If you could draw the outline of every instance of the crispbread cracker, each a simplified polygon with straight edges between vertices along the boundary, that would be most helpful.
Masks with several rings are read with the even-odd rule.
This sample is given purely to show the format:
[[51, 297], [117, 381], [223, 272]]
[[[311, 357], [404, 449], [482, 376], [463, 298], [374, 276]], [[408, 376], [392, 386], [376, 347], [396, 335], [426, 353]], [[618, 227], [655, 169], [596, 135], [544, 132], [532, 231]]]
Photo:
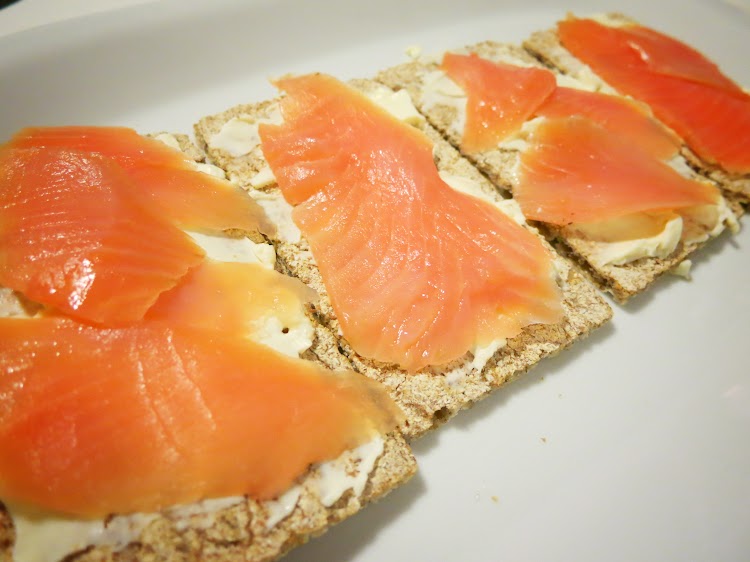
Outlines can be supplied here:
[[[415, 437], [440, 424], [462, 409], [470, 406], [493, 390], [529, 369], [541, 358], [558, 352], [611, 318], [611, 310], [594, 287], [585, 280], [577, 269], [557, 255], [555, 260], [564, 288], [565, 319], [560, 323], [552, 326], [538, 325], [528, 327], [518, 336], [508, 341], [506, 346], [495, 353], [481, 370], [473, 368], [471, 352], [447, 366], [428, 368], [416, 374], [410, 374], [394, 366], [367, 359], [358, 355], [340, 334], [340, 328], [315, 261], [304, 238], [284, 240], [284, 236], [274, 241], [278, 255], [287, 270], [318, 291], [320, 298], [315, 313], [321, 324], [321, 334], [316, 352], [321, 360], [335, 366], [343, 359], [368, 376], [383, 383], [408, 416], [403, 431], [409, 437]], [[271, 114], [273, 101], [259, 104], [237, 106], [217, 115], [204, 118], [195, 125], [196, 136], [207, 152], [211, 161], [226, 170], [230, 180], [249, 189], [263, 192], [264, 196], [284, 202], [275, 181], [259, 187], [253, 178], [267, 166], [259, 145], [240, 155], [231, 155], [214, 141], [226, 123], [238, 116], [251, 123]], [[500, 202], [502, 198], [492, 184], [452, 147], [430, 126], [423, 122], [419, 126], [435, 143], [435, 159], [440, 170], [472, 179], [488, 199]], [[383, 86], [371, 81], [358, 80], [351, 83], [363, 92], [370, 92]], [[279, 221], [292, 221], [280, 215]]]
[[[371, 502], [378, 500], [400, 485], [408, 481], [416, 472], [416, 463], [410, 448], [399, 431], [395, 431], [379, 439], [383, 450], [378, 448], [367, 458], [373, 463], [366, 475], [366, 455], [349, 450], [335, 460], [312, 467], [291, 490], [292, 498], [286, 500], [286, 507], [242, 497], [206, 501], [168, 509], [152, 514], [138, 514], [133, 518], [107, 518], [107, 527], [126, 528], [126, 533], [114, 531], [109, 539], [100, 544], [90, 544], [71, 552], [60, 553], [66, 562], [86, 562], [123, 560], [156, 561], [269, 561], [277, 559], [290, 550], [325, 532], [328, 528], [354, 514]], [[352, 368], [342, 356], [337, 363], [329, 352], [330, 333], [317, 324], [312, 347], [303, 356], [333, 369]], [[0, 317], [17, 316], [31, 316], [40, 308], [12, 290], [0, 286]], [[0, 502], [0, 562], [12, 562], [15, 533], [10, 511]], [[152, 136], [179, 148], [197, 163], [205, 163], [205, 154], [186, 135], [159, 133]], [[348, 480], [344, 485], [330, 473], [351, 475], [360, 472], [362, 490], [356, 490]], [[258, 242], [262, 240], [260, 233], [231, 232], [235, 236], [246, 235]], [[326, 498], [327, 490], [333, 485], [332, 504]]]
[[[567, 75], [587, 81], [606, 91], [616, 91], [600, 77], [594, 73], [590, 67], [577, 58], [560, 43], [556, 28], [534, 32], [523, 44], [527, 51], [549, 66], [559, 70]], [[703, 160], [699, 157], [689, 148], [684, 143], [681, 152], [686, 160], [701, 173], [715, 181], [723, 190], [734, 195], [734, 199], [746, 205], [750, 202], [750, 174], [731, 174], [717, 166]], [[639, 23], [628, 16], [618, 13], [612, 13], [596, 17], [598, 21], [610, 23], [616, 25]]]
[[[574, 260], [582, 266], [591, 279], [621, 302], [644, 290], [660, 276], [678, 265], [705, 242], [680, 243], [673, 253], [665, 258], [644, 258], [622, 265], [598, 264], [595, 256], [606, 244], [588, 239], [573, 228], [539, 224], [542, 230], [560, 252]], [[423, 98], [426, 83], [439, 67], [435, 61], [412, 61], [382, 71], [377, 77], [379, 81], [396, 90], [405, 89], [419, 110], [445, 137], [449, 142], [460, 149], [462, 132], [457, 110], [449, 105], [426, 103]], [[518, 180], [516, 173], [520, 160], [520, 150], [516, 144], [510, 143], [483, 152], [464, 152], [465, 156], [470, 160], [499, 188], [512, 192]], [[522, 48], [514, 45], [486, 41], [455, 51], [466, 53], [475, 53], [486, 59], [523, 66], [542, 66], [542, 64]], [[682, 174], [688, 178], [706, 182], [710, 181], [698, 175], [684, 161], [676, 163]], [[741, 214], [741, 208], [732, 199], [729, 203], [736, 214]]]
[[[276, 559], [293, 548], [324, 532], [333, 525], [354, 514], [370, 502], [378, 500], [394, 488], [405, 482], [415, 473], [416, 465], [409, 447], [397, 432], [385, 437], [383, 451], [370, 474], [361, 496], [350, 490], [331, 506], [323, 505], [315, 486], [315, 471], [309, 473], [301, 482], [301, 493], [292, 511], [281, 521], [269, 528], [267, 522], [271, 513], [266, 504], [245, 498], [232, 505], [215, 510], [198, 508], [189, 516], [191, 506], [185, 506], [186, 512], [170, 510], [150, 515], [147, 523], [128, 544], [116, 549], [109, 545], [92, 546], [74, 553], [66, 553], [66, 561], [86, 562], [115, 560], [226, 561], [246, 560], [251, 561], [268, 561]], [[13, 535], [10, 517], [0, 503], [0, 560], [11, 560]]]

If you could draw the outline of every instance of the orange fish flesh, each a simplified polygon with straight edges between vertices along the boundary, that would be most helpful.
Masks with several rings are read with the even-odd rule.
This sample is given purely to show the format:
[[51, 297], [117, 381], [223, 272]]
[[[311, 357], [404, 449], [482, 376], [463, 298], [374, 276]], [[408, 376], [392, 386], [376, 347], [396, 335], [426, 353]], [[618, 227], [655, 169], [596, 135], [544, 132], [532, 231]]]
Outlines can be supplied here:
[[523, 67], [483, 59], [476, 54], [464, 55], [445, 53], [441, 67], [452, 80], [458, 84], [467, 95], [466, 122], [461, 143], [462, 149], [468, 152], [484, 151], [496, 147], [498, 143], [518, 131], [535, 110], [555, 89], [556, 83], [553, 73], [545, 69], [530, 67]]
[[133, 190], [142, 203], [151, 205], [155, 212], [174, 221], [179, 226], [186, 229], [212, 232], [230, 229], [238, 229], [251, 232], [258, 230], [271, 235], [276, 231], [258, 204], [239, 188], [229, 182], [196, 170], [194, 163], [183, 154], [160, 141], [142, 136], [132, 129], [120, 127], [71, 126], [67, 127], [34, 127], [21, 130], [9, 142], [10, 147], [60, 149], [99, 155], [113, 160], [122, 167], [133, 180]]
[[18, 291], [30, 299], [84, 321], [111, 326], [139, 320], [162, 292], [175, 286], [179, 279], [203, 260], [204, 252], [186, 234], [167, 221], [139, 205], [132, 196], [132, 182], [114, 162], [97, 155], [76, 153], [58, 149], [14, 149], [0, 148], [0, 284]]
[[165, 322], [144, 322], [118, 329], [98, 328], [59, 318], [1, 318], [0, 329], [0, 497], [11, 502], [83, 517], [100, 517], [113, 513], [151, 512], [164, 507], [209, 498], [247, 494], [258, 499], [271, 499], [288, 488], [312, 463], [324, 461], [394, 428], [402, 416], [380, 385], [354, 372], [332, 372], [306, 361], [287, 357], [265, 346], [217, 331], [178, 327]]
[[167, 319], [175, 325], [252, 335], [262, 329], [262, 322], [269, 317], [274, 317], [287, 327], [305, 318], [305, 303], [317, 301], [317, 293], [297, 279], [287, 276], [256, 263], [222, 262], [206, 259], [202, 264], [189, 272], [176, 287], [162, 294], [156, 303], [148, 312], [146, 318], [150, 320]]
[[608, 220], [636, 213], [675, 210], [718, 203], [720, 196], [716, 187], [710, 184], [689, 180], [647, 151], [634, 146], [629, 140], [613, 135], [610, 131], [586, 118], [574, 116], [566, 118], [547, 119], [533, 132], [530, 148], [522, 153], [519, 183], [513, 194], [527, 218], [558, 225], [564, 225]]
[[563, 45], [618, 91], [631, 96], [648, 104], [658, 118], [682, 137], [688, 146], [705, 161], [715, 164], [731, 173], [742, 174], [750, 173], [750, 95], [721, 73], [717, 66], [695, 50], [670, 37], [640, 26], [611, 27], [589, 19], [569, 19], [558, 23], [558, 34]]
[[680, 142], [676, 136], [653, 118], [647, 106], [623, 97], [558, 86], [554, 91], [536, 110], [536, 115], [552, 118], [567, 117], [576, 115], [586, 117], [605, 127], [613, 134], [621, 137], [661, 159], [667, 159], [675, 155], [679, 150]]
[[452, 189], [439, 178], [432, 156], [432, 143], [423, 133], [399, 121], [349, 87], [323, 74], [280, 79], [276, 85], [287, 92], [280, 105], [285, 122], [281, 125], [260, 125], [261, 146], [286, 199], [295, 206], [292, 217], [308, 241], [345, 337], [359, 354], [411, 370], [447, 363], [466, 354], [474, 346], [517, 335], [524, 326], [535, 322], [554, 323], [561, 319], [560, 291], [556, 284], [551, 256], [539, 239], [490, 204]]

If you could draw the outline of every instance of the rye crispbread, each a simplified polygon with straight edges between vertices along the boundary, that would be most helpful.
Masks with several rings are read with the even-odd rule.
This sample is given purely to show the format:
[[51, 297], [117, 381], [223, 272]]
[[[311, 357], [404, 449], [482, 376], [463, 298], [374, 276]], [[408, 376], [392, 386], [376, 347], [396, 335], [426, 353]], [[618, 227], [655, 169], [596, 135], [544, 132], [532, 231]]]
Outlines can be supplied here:
[[[318, 355], [325, 362], [339, 362], [343, 356], [357, 370], [384, 384], [408, 416], [403, 430], [407, 437], [415, 437], [435, 427], [533, 366], [543, 357], [555, 354], [611, 318], [611, 309], [579, 271], [559, 256], [555, 257], [561, 283], [564, 289], [565, 320], [555, 325], [536, 325], [528, 327], [518, 336], [508, 341], [506, 346], [495, 353], [481, 370], [472, 368], [472, 353], [446, 366], [427, 368], [412, 375], [395, 366], [364, 358], [355, 352], [341, 334], [339, 323], [333, 310], [322, 278], [304, 237], [287, 236], [280, 227], [280, 237], [274, 240], [278, 255], [287, 271], [318, 291], [320, 298], [315, 313], [327, 335], [328, 351]], [[259, 185], [256, 179], [268, 167], [259, 146], [254, 146], [242, 154], [233, 154], [211, 142], [227, 123], [235, 117], [251, 124], [274, 113], [274, 101], [238, 106], [200, 120], [195, 127], [196, 137], [208, 154], [210, 161], [226, 170], [229, 179], [255, 193], [255, 197], [274, 199], [283, 206], [283, 198], [275, 182]], [[434, 158], [440, 170], [474, 180], [488, 200], [499, 201], [504, 200], [491, 183], [439, 135], [433, 128], [422, 121], [419, 126], [435, 143]], [[363, 92], [370, 92], [383, 86], [371, 80], [356, 80], [351, 84]], [[281, 212], [278, 216], [280, 226], [288, 226], [292, 218]]]
[[[307, 473], [298, 479], [294, 489], [300, 494], [279, 514], [270, 502], [261, 502], [248, 498], [200, 502], [148, 514], [140, 514], [132, 521], [118, 517], [118, 529], [124, 525], [129, 528], [126, 542], [121, 544], [121, 534], [113, 533], [117, 540], [106, 541], [102, 544], [90, 544], [60, 555], [67, 562], [88, 562], [136, 560], [153, 562], [170, 561], [273, 561], [290, 550], [327, 531], [330, 527], [356, 513], [367, 504], [378, 500], [395, 488], [405, 483], [416, 473], [417, 465], [409, 446], [398, 430], [382, 437], [382, 450], [377, 455], [360, 491], [344, 486], [341, 496], [331, 503], [324, 497], [326, 487], [318, 485], [327, 478], [321, 470], [324, 465], [327, 473], [332, 466], [342, 474], [356, 474], [363, 461], [355, 452], [348, 451], [329, 463], [311, 467]], [[0, 287], [0, 317], [32, 317], [41, 307], [8, 288]], [[317, 325], [312, 347], [302, 356], [333, 369], [352, 368], [345, 360], [336, 362], [329, 349], [329, 333]], [[15, 531], [11, 515], [0, 500], [0, 562], [13, 562]], [[205, 163], [205, 155], [186, 135], [158, 133], [152, 136], [180, 149], [197, 163]], [[231, 236], [247, 236], [257, 243], [264, 240], [260, 233], [231, 232]], [[105, 520], [108, 525], [115, 525], [113, 516]], [[319, 360], [318, 355], [326, 357], [325, 361]]]
[[[524, 48], [531, 54], [549, 66], [555, 68], [569, 76], [588, 81], [604, 91], [616, 91], [600, 77], [594, 73], [590, 67], [577, 58], [561, 44], [556, 29], [550, 29], [536, 32], [523, 42]], [[705, 161], [695, 154], [687, 145], [683, 144], [681, 152], [690, 165], [714, 181], [726, 192], [734, 195], [733, 199], [747, 205], [750, 201], [750, 174], [735, 174], [727, 172], [716, 165]], [[597, 21], [611, 25], [639, 24], [636, 20], [620, 13], [610, 13], [597, 16]]]
[[[608, 245], [587, 238], [575, 228], [557, 226], [539, 223], [540, 229], [560, 252], [580, 264], [592, 280], [604, 290], [609, 292], [620, 302], [624, 302], [634, 295], [643, 291], [661, 275], [673, 269], [707, 241], [680, 243], [667, 258], [647, 257], [621, 265], [602, 263], [595, 256]], [[429, 103], [429, 98], [425, 97], [425, 85], [439, 68], [438, 62], [414, 60], [385, 70], [378, 74], [377, 80], [396, 90], [405, 89], [417, 107], [435, 128], [441, 132], [450, 143], [461, 150], [462, 127], [456, 107], [439, 103]], [[478, 152], [462, 151], [497, 187], [512, 193], [518, 181], [516, 172], [520, 162], [521, 149], [517, 143], [508, 143], [486, 151]], [[486, 41], [455, 51], [463, 53], [474, 53], [489, 60], [523, 66], [544, 66], [520, 46]], [[676, 166], [683, 175], [691, 179], [706, 182], [711, 182], [695, 172], [677, 156]], [[733, 199], [727, 201], [736, 215], [742, 214], [742, 209]], [[572, 80], [569, 85], [577, 85]]]
[[[300, 481], [301, 493], [292, 511], [282, 520], [269, 528], [267, 523], [271, 513], [266, 504], [246, 498], [233, 505], [207, 511], [199, 507], [186, 517], [182, 511], [170, 510], [148, 515], [148, 521], [129, 543], [116, 548], [110, 545], [94, 545], [65, 554], [65, 562], [86, 562], [123, 560], [156, 561], [266, 561], [275, 560], [290, 550], [325, 532], [333, 525], [356, 513], [366, 505], [381, 498], [398, 486], [406, 482], [416, 471], [416, 464], [409, 447], [400, 434], [394, 433], [385, 437], [383, 450], [370, 474], [361, 496], [350, 489], [331, 506], [324, 505], [315, 485], [316, 470], [311, 471]], [[0, 560], [12, 561], [14, 533], [10, 516], [0, 502]], [[346, 459], [346, 452], [338, 461], [346, 460], [347, 466], [355, 466], [356, 462]], [[183, 506], [187, 511], [192, 506]]]

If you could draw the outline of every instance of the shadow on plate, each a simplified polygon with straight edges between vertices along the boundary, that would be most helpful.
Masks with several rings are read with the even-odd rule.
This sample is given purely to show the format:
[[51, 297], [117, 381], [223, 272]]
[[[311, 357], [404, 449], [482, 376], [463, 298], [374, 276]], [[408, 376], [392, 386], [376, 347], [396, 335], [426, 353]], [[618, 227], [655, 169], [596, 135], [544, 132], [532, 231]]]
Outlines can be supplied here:
[[[547, 377], [555, 375], [565, 370], [580, 357], [588, 353], [593, 353], [595, 348], [614, 334], [615, 330], [615, 325], [611, 321], [596, 330], [583, 341], [575, 343], [569, 348], [562, 351], [557, 355], [543, 359], [527, 373], [523, 374], [517, 379], [498, 389], [489, 396], [468, 409], [460, 412], [445, 423], [456, 429], [463, 431], [469, 430], [496, 409], [502, 407], [516, 396], [528, 391]], [[441, 428], [437, 428], [410, 443], [418, 462], [421, 455], [425, 454], [439, 443]]]

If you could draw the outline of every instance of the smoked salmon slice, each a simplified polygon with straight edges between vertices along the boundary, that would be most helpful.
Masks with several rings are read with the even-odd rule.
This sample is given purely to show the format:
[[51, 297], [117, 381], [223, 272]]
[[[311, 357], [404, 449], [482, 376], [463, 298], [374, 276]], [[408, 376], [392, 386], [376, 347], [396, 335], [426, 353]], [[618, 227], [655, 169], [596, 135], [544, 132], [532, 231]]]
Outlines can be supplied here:
[[276, 85], [288, 94], [280, 101], [284, 124], [260, 126], [262, 149], [286, 199], [295, 206], [292, 216], [308, 241], [345, 337], [359, 354], [416, 371], [428, 365], [440, 365], [463, 356], [475, 346], [517, 335], [528, 323], [556, 323], [561, 317], [561, 300], [551, 256], [538, 238], [488, 203], [453, 190], [440, 179], [432, 155], [432, 143], [421, 131], [402, 123], [352, 89], [330, 77], [318, 74], [280, 79]]
[[589, 118], [618, 136], [651, 153], [657, 158], [665, 160], [677, 154], [680, 144], [679, 139], [652, 117], [648, 107], [623, 97], [565, 87], [557, 87], [552, 93], [535, 111], [536, 115], [552, 118], [567, 117], [576, 115]]
[[326, 460], [394, 428], [402, 416], [379, 384], [353, 372], [333, 372], [306, 361], [287, 357], [265, 346], [237, 337], [154, 321], [114, 329], [91, 327], [68, 319], [46, 318], [0, 320], [0, 497], [16, 503], [84, 517], [100, 517], [113, 513], [152, 512], [164, 507], [209, 498], [247, 494], [258, 499], [269, 499], [286, 490], [313, 463]]
[[259, 335], [264, 329], [263, 323], [270, 317], [278, 319], [282, 330], [305, 320], [305, 303], [316, 301], [318, 296], [316, 292], [297, 279], [287, 276], [256, 263], [222, 262], [206, 259], [202, 264], [189, 272], [176, 287], [162, 294], [157, 302], [148, 312], [146, 318], [150, 320], [168, 320], [176, 325], [215, 330], [238, 334], [246, 334], [257, 341]]
[[717, 66], [695, 50], [670, 37], [640, 26], [632, 25], [613, 27], [588, 19], [568, 19], [558, 23], [558, 34], [561, 42], [571, 53], [584, 62], [615, 89], [648, 104], [658, 118], [683, 138], [689, 147], [705, 161], [716, 164], [730, 173], [745, 174], [750, 172], [750, 95], [721, 73]]
[[30, 299], [87, 322], [112, 325], [135, 321], [141, 318], [162, 292], [175, 286], [180, 278], [203, 260], [204, 252], [183, 232], [167, 221], [140, 206], [132, 199], [132, 182], [115, 163], [98, 155], [77, 153], [56, 149], [16, 149], [0, 148], [0, 284], [21, 292]]
[[544, 68], [524, 67], [483, 59], [475, 53], [468, 55], [445, 53], [441, 67], [452, 80], [458, 84], [467, 95], [466, 122], [462, 140], [462, 149], [469, 152], [483, 151], [496, 147], [498, 143], [518, 131], [535, 110], [555, 89], [556, 81], [553, 74]]
[[61, 149], [99, 155], [113, 160], [122, 167], [133, 180], [133, 189], [144, 204], [149, 204], [159, 214], [172, 220], [181, 227], [190, 230], [215, 231], [238, 229], [251, 232], [259, 230], [272, 235], [275, 229], [258, 204], [239, 188], [229, 182], [197, 171], [193, 163], [180, 152], [157, 140], [144, 137], [133, 130], [123, 127], [100, 127], [70, 126], [66, 127], [34, 127], [21, 130], [9, 141], [11, 147], [30, 148]]
[[521, 154], [521, 170], [518, 185], [513, 194], [527, 218], [558, 225], [602, 221], [642, 212], [677, 210], [703, 205], [716, 205], [720, 197], [718, 190], [712, 185], [686, 179], [665, 163], [657, 159], [653, 155], [586, 118], [576, 116], [567, 118], [547, 119], [532, 134], [529, 148]]

